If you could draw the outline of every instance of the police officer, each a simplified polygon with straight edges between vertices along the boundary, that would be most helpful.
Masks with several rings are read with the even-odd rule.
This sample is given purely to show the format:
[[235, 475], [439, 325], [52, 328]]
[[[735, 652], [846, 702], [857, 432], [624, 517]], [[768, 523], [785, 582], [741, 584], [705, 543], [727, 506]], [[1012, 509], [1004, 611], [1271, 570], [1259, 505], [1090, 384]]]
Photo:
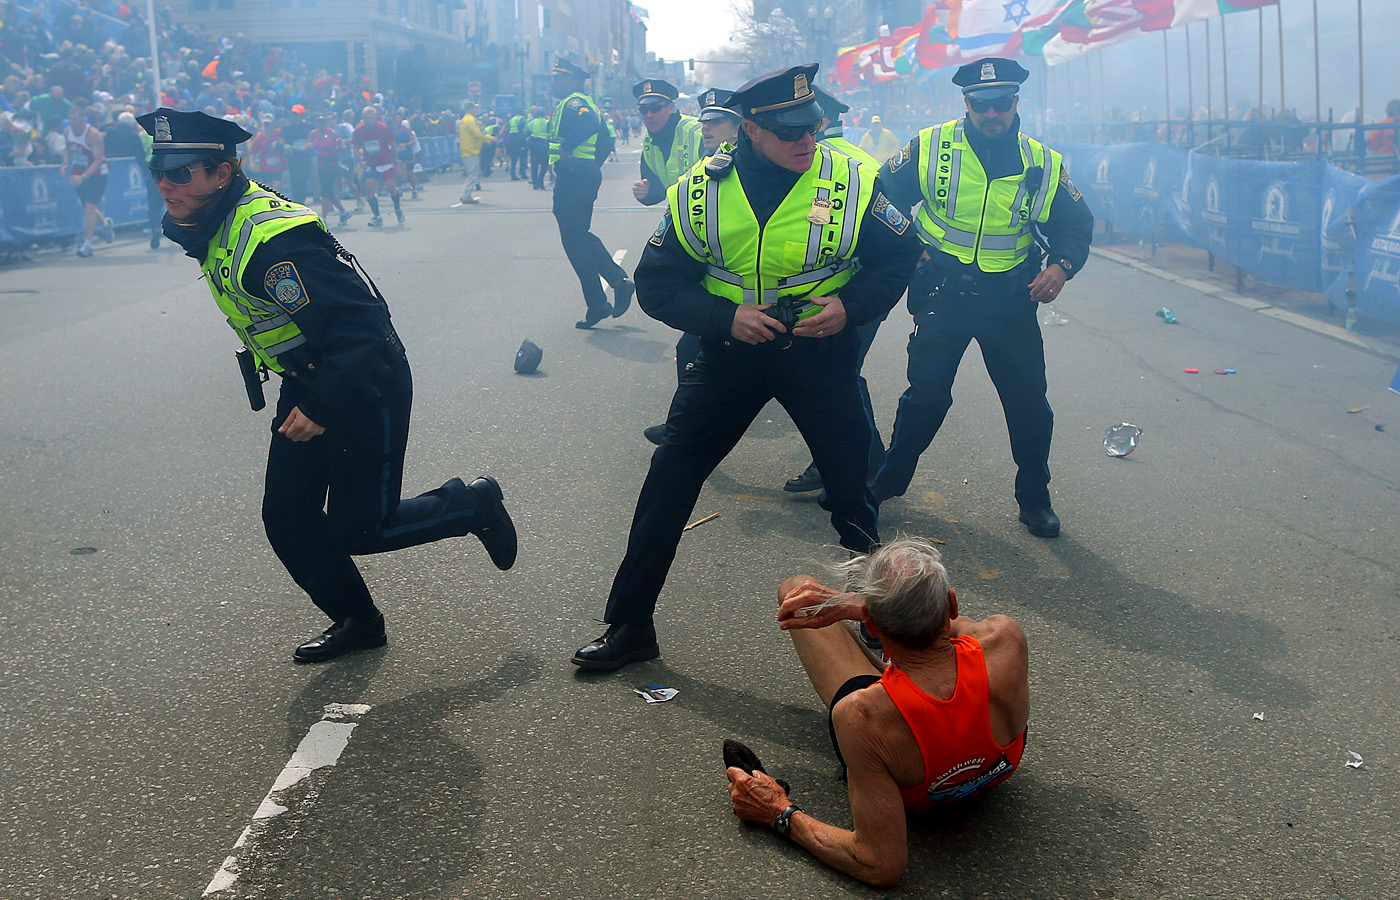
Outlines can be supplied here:
[[[732, 96], [734, 91], [716, 88], [710, 88], [698, 95], [697, 100], [701, 106], [698, 118], [700, 123], [703, 142], [703, 156], [707, 158], [715, 154], [724, 145], [732, 145], [737, 141], [741, 119], [740, 113], [726, 105]], [[697, 335], [686, 333], [681, 336], [675, 348], [678, 380], [692, 367], [700, 349], [700, 341]], [[643, 434], [650, 443], [659, 445], [664, 437], [665, 423], [646, 427]]]
[[532, 106], [526, 125], [526, 129], [530, 168], [530, 178], [533, 190], [545, 190], [544, 179], [545, 171], [548, 166], [550, 121], [539, 106]]
[[880, 171], [892, 200], [907, 208], [922, 201], [915, 227], [927, 248], [911, 282], [908, 304], [916, 325], [908, 346], [910, 386], [900, 399], [890, 447], [873, 489], [877, 502], [905, 493], [921, 455], [938, 431], [951, 404], [951, 389], [961, 357], [972, 339], [978, 340], [986, 367], [1001, 398], [1018, 473], [1014, 489], [1021, 520], [1036, 537], [1054, 538], [1061, 524], [1050, 503], [1048, 461], [1054, 416], [1048, 403], [1043, 346], [1035, 305], [1055, 300], [1065, 284], [1087, 261], [1094, 221], [1058, 152], [1019, 132], [1018, 90], [1030, 73], [1012, 59], [989, 58], [960, 67], [952, 80], [964, 90], [966, 117], [924, 129]]
[[[635, 286], [599, 239], [590, 231], [593, 208], [601, 182], [601, 168], [607, 149], [611, 144], [599, 105], [582, 90], [591, 73], [564, 59], [556, 59], [551, 75], [551, 91], [559, 101], [551, 121], [549, 163], [554, 166], [556, 180], [553, 198], [553, 213], [559, 228], [563, 248], [581, 284], [587, 310], [584, 318], [576, 323], [577, 328], [590, 329], [607, 316], [621, 317], [630, 304]], [[614, 290], [614, 302], [609, 305], [600, 283], [601, 276]]]
[[150, 169], [165, 203], [164, 233], [198, 261], [217, 304], [246, 346], [240, 355], [254, 408], [261, 409], [260, 370], [283, 376], [268, 457], [262, 515], [269, 542], [293, 579], [333, 621], [328, 629], [295, 649], [295, 660], [315, 663], [386, 643], [384, 621], [351, 555], [385, 552], [454, 536], [477, 534], [497, 568], [509, 569], [516, 558], [516, 534], [496, 480], [486, 475], [468, 484], [457, 478], [416, 498], [399, 500], [411, 402], [411, 375], [405, 352], [391, 324], [386, 303], [310, 209], [269, 192], [241, 173], [236, 146], [252, 136], [234, 123], [195, 112], [160, 108], [137, 119], [153, 139]]
[[698, 163], [668, 194], [668, 211], [646, 245], [636, 272], [642, 309], [670, 326], [701, 337], [701, 353], [674, 396], [662, 444], [656, 449], [637, 503], [626, 554], [613, 583], [605, 616], [607, 632], [575, 653], [572, 662], [588, 669], [610, 669], [659, 655], [652, 615], [686, 521], [706, 478], [728, 454], [766, 403], [775, 397], [794, 420], [826, 477], [831, 520], [844, 546], [863, 553], [878, 542], [876, 513], [864, 480], [869, 433], [856, 385], [856, 327], [887, 312], [902, 294], [921, 248], [908, 221], [883, 194], [877, 172], [814, 142], [823, 114], [811, 88], [818, 66], [810, 63], [765, 75], [742, 86], [729, 101], [744, 117], [734, 155]]
[[669, 188], [704, 155], [701, 124], [695, 117], [681, 115], [674, 106], [679, 91], [668, 82], [660, 79], [639, 81], [631, 90], [638, 101], [638, 112], [647, 133], [643, 141], [640, 168], [640, 180], [634, 183], [632, 190], [635, 199], [646, 205], [653, 205], [665, 199]]
[[511, 181], [525, 180], [528, 176], [527, 169], [527, 116], [522, 110], [509, 117], [507, 124], [507, 148], [510, 158]]

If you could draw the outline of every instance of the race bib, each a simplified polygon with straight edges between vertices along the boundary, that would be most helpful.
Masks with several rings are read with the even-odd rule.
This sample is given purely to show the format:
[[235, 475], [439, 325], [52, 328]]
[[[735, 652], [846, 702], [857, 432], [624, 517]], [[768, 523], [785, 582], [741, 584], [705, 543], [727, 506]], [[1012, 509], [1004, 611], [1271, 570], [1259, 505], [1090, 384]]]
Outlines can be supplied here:
[[376, 153], [380, 152], [380, 142], [377, 140], [367, 140], [363, 145], [365, 151], [369, 153]]
[[294, 151], [301, 152], [307, 149], [307, 140], [297, 140], [292, 143], [292, 148]]

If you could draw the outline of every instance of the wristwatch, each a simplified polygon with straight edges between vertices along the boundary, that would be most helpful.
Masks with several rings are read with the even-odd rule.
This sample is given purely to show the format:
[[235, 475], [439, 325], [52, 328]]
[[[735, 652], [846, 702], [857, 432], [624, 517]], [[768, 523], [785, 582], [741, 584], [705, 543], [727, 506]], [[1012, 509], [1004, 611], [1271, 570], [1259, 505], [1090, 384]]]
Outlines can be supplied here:
[[802, 809], [797, 804], [790, 804], [783, 812], [779, 814], [775, 820], [773, 827], [778, 834], [785, 837], [790, 836], [791, 824], [791, 817]]
[[1074, 270], [1073, 265], [1067, 260], [1063, 259], [1059, 259], [1054, 262], [1063, 269], [1067, 275], [1072, 275]]

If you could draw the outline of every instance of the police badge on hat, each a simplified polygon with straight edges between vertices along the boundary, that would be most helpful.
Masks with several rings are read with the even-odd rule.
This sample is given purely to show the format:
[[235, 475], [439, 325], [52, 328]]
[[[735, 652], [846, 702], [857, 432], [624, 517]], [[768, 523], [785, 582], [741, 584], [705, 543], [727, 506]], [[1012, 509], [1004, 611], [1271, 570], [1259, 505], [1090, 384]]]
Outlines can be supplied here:
[[155, 119], [155, 131], [153, 137], [154, 141], [172, 141], [172, 134], [169, 119], [165, 116], [157, 116]]
[[980, 72], [980, 81], [991, 81], [996, 80], [996, 66], [992, 61], [988, 60], [983, 62]]
[[797, 73], [794, 77], [794, 99], [805, 99], [810, 93], [807, 77], [805, 73]]

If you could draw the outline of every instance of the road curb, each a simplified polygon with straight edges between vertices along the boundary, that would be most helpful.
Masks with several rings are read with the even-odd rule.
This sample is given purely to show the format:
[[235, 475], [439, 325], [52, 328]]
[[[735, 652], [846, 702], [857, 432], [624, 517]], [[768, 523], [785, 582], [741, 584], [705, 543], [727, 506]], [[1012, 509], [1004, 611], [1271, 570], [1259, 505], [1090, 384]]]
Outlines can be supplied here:
[[1256, 298], [1251, 298], [1200, 280], [1179, 275], [1113, 250], [1093, 246], [1090, 252], [1114, 262], [1246, 309], [1287, 323], [1371, 354], [1393, 361], [1400, 361], [1400, 349], [1384, 343], [1369, 340], [1348, 332], [1343, 328], [1323, 322], [1293, 311], [1274, 306]]

